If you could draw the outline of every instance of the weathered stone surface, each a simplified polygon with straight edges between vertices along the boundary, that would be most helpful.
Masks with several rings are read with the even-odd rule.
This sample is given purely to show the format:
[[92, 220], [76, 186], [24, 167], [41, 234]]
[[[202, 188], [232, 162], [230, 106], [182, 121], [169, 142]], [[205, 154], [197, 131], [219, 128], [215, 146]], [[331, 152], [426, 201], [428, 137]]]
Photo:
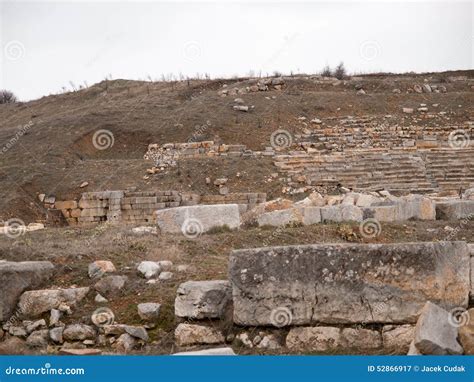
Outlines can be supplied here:
[[128, 353], [134, 349], [137, 345], [137, 339], [127, 333], [120, 335], [115, 344], [115, 346], [116, 350], [120, 353]]
[[51, 262], [0, 262], [0, 322], [6, 321], [13, 314], [20, 295], [26, 290], [39, 287], [52, 277], [54, 267]]
[[52, 290], [37, 290], [24, 292], [21, 297], [18, 306], [19, 310], [24, 317], [33, 317], [38, 316], [53, 309], [58, 309], [63, 304], [70, 306], [76, 306], [88, 293], [90, 288], [86, 287], [84, 288], [58, 289]]
[[343, 328], [341, 333], [342, 337], [342, 348], [349, 351], [359, 353], [363, 353], [382, 348], [382, 337], [379, 331], [361, 328]]
[[175, 339], [178, 346], [189, 346], [201, 344], [214, 344], [223, 343], [225, 339], [222, 333], [218, 330], [210, 327], [199, 325], [180, 323], [175, 330]]
[[17, 337], [11, 337], [6, 339], [2, 342], [0, 342], [0, 355], [2, 355], [29, 354], [32, 352], [27, 345], [25, 341]]
[[160, 311], [161, 305], [157, 303], [142, 303], [137, 305], [137, 307], [140, 318], [146, 321], [155, 321], [158, 319]]
[[173, 274], [172, 272], [164, 271], [166, 272], [161, 272], [158, 278], [160, 281], [164, 281], [171, 280], [173, 278]]
[[439, 220], [449, 220], [470, 219], [474, 219], [474, 200], [459, 200], [455, 201], [436, 202], [436, 218]]
[[295, 214], [295, 209], [287, 209], [285, 210], [278, 210], [264, 213], [258, 216], [257, 221], [259, 226], [263, 226], [267, 225], [272, 226], [284, 226], [293, 222], [297, 221]]
[[257, 348], [264, 349], [273, 350], [277, 350], [281, 348], [281, 345], [279, 341], [275, 335], [271, 334], [264, 336], [261, 340], [257, 345]]
[[399, 202], [396, 205], [397, 211], [396, 216], [396, 220], [404, 221], [412, 219], [421, 220], [436, 220], [436, 212], [435, 203], [429, 198], [425, 197], [421, 195], [408, 195], [408, 196], [400, 198]]
[[82, 324], [74, 324], [72, 325], [67, 325], [63, 332], [63, 336], [64, 340], [69, 341], [82, 341], [88, 339], [96, 339], [96, 333], [95, 329], [91, 326]]
[[450, 313], [442, 308], [428, 301], [422, 310], [415, 328], [414, 346], [423, 354], [439, 355], [456, 354], [463, 354], [463, 349], [457, 340], [458, 334], [458, 327], [454, 325], [450, 317]]
[[158, 225], [162, 232], [181, 233], [194, 237], [201, 233], [208, 232], [211, 228], [227, 226], [231, 229], [237, 229], [240, 225], [240, 218], [239, 209], [237, 204], [217, 204], [215, 205], [201, 205], [170, 208], [156, 211], [157, 221]]
[[474, 308], [470, 308], [467, 312], [463, 319], [462, 324], [459, 329], [459, 340], [464, 350], [464, 353], [468, 355], [474, 355]]
[[286, 338], [286, 345], [290, 351], [294, 351], [299, 352], [303, 351], [312, 352], [325, 352], [332, 351], [340, 347], [342, 341], [340, 328], [320, 326], [322, 327], [304, 327], [291, 329]]
[[319, 327], [304, 327], [291, 329], [286, 339], [286, 345], [291, 351], [304, 352], [328, 352], [343, 351], [353, 353], [364, 353], [380, 349], [382, 345], [382, 339], [379, 331], [359, 328], [346, 328], [328, 327], [323, 326]]
[[414, 341], [411, 341], [407, 355], [410, 356], [415, 356], [422, 355], [416, 347], [414, 343]]
[[221, 318], [225, 313], [226, 306], [231, 302], [232, 296], [232, 292], [230, 282], [226, 280], [213, 280], [211, 281], [189, 281], [181, 284], [177, 291], [177, 296], [175, 300], [175, 315], [179, 317], [186, 318], [200, 319], [209, 318]]
[[472, 200], [474, 200], [474, 188], [468, 188], [463, 194], [463, 199]]
[[373, 206], [369, 208], [364, 208], [364, 219], [371, 218], [375, 219], [380, 222], [392, 222], [398, 220], [397, 209], [396, 205], [386, 205], [382, 206]]
[[49, 336], [52, 341], [58, 343], [62, 343], [64, 342], [63, 338], [63, 334], [64, 328], [62, 327], [55, 327], [57, 328], [52, 328], [49, 332]]
[[45, 329], [41, 330], [33, 331], [28, 337], [26, 341], [26, 342], [29, 347], [36, 348], [46, 348], [48, 344], [49, 332], [47, 329]]
[[167, 260], [162, 260], [157, 262], [157, 264], [160, 266], [161, 270], [166, 271], [170, 271], [172, 269], [173, 265], [173, 263], [171, 261]]
[[405, 354], [409, 351], [410, 343], [412, 342], [414, 335], [414, 326], [407, 324], [405, 325], [396, 326], [392, 325], [388, 325], [384, 326], [382, 331], [383, 345], [384, 349], [389, 352], [399, 354]]
[[364, 218], [373, 218], [381, 222], [385, 222], [415, 220], [436, 220], [436, 212], [435, 203], [429, 198], [419, 195], [412, 194], [400, 198], [389, 201], [387, 205], [374, 205], [364, 208]]
[[379, 202], [381, 200], [380, 199], [372, 195], [366, 194], [360, 194], [356, 201], [355, 205], [359, 207], [369, 207], [375, 203]]
[[229, 355], [231, 356], [236, 355], [232, 348], [228, 347], [224, 347], [222, 348], [214, 348], [196, 351], [182, 352], [174, 353], [173, 355], [181, 355], [185, 356], [189, 355], [193, 356], [197, 356], [201, 355], [206, 356], [224, 356]]
[[344, 205], [340, 204], [342, 205], [330, 206], [321, 208], [321, 217], [322, 221], [334, 222], [355, 221], [359, 222], [363, 220], [363, 213], [362, 209], [353, 205]]
[[27, 321], [24, 321], [23, 324], [26, 328], [26, 331], [29, 333], [40, 329], [44, 329], [47, 327], [46, 322], [44, 319], [42, 319], [35, 321], [31, 322]]
[[113, 275], [115, 276], [107, 276], [99, 280], [94, 286], [95, 290], [108, 298], [113, 297], [118, 295], [120, 291], [124, 288], [126, 283], [128, 280], [128, 276]]
[[277, 210], [263, 213], [257, 217], [258, 226], [263, 226], [267, 225], [272, 226], [284, 226], [293, 223], [299, 223], [305, 225], [317, 224], [321, 222], [321, 210], [319, 207], [305, 206], [296, 206], [298, 207], [282, 210]]
[[160, 265], [156, 262], [150, 261], [142, 261], [137, 268], [138, 271], [147, 279], [158, 276], [161, 271], [161, 269]]
[[454, 307], [467, 306], [469, 290], [469, 252], [465, 242], [444, 242], [440, 243], [371, 244], [336, 244], [277, 247], [237, 250], [230, 253], [229, 274], [233, 289], [234, 323], [241, 325], [272, 325], [277, 326], [310, 324], [315, 322], [328, 323], [415, 323], [422, 308], [427, 300], [432, 300], [449, 309]]
[[99, 260], [101, 261], [96, 261], [88, 265], [88, 273], [90, 278], [97, 278], [102, 276], [107, 273], [111, 273], [116, 272], [116, 269], [113, 263], [109, 261], [105, 261]]
[[139, 226], [141, 227], [136, 227], [132, 228], [132, 232], [139, 235], [150, 234], [157, 234], [157, 229], [156, 227], [144, 226]]
[[133, 337], [140, 339], [144, 341], [148, 341], [149, 337], [147, 332], [145, 328], [141, 326], [135, 326], [125, 325], [124, 329], [125, 329], [126, 334], [127, 333]]

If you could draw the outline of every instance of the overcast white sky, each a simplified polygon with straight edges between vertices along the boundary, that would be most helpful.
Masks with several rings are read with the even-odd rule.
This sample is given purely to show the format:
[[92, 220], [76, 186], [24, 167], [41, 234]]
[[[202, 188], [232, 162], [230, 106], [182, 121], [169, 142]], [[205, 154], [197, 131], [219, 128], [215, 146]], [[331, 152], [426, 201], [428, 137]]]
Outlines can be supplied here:
[[91, 2], [69, 1], [44, 2], [4, 1], [0, 4], [0, 19], [1, 67], [0, 87], [12, 90], [23, 100], [29, 100], [60, 91], [63, 86], [70, 88], [70, 81], [77, 85], [86, 82], [90, 85], [100, 81], [110, 74], [115, 78], [146, 79], [149, 75], [155, 80], [168, 73], [191, 75], [198, 73], [210, 73], [212, 77], [219, 76], [245, 75], [251, 70], [264, 73], [275, 71], [316, 73], [326, 64], [335, 65], [342, 60], [350, 72], [396, 71], [437, 71], [473, 68], [473, 2], [438, 1], [434, 2], [325, 2], [317, 1], [301, 3], [289, 2], [195, 2], [191, 3], [112, 1]]

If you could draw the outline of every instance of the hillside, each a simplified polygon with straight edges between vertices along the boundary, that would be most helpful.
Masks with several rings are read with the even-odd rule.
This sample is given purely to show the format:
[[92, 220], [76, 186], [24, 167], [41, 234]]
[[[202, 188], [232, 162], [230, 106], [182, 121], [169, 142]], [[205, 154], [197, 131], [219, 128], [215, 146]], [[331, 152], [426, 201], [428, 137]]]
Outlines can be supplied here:
[[[1, 200], [0, 219], [16, 217], [29, 222], [44, 219], [46, 211], [38, 199], [38, 194], [54, 195], [59, 200], [78, 198], [81, 192], [133, 188], [140, 190], [175, 190], [218, 195], [218, 189], [212, 184], [206, 184], [206, 178], [229, 178], [228, 186], [231, 192], [266, 192], [269, 199], [281, 196], [285, 183], [283, 178], [266, 181], [277, 170], [271, 157], [228, 158], [218, 161], [206, 158], [181, 161], [177, 168], [151, 175], [145, 171], [153, 165], [143, 159], [149, 144], [211, 140], [217, 143], [246, 145], [249, 150], [263, 150], [270, 145], [270, 136], [276, 129], [285, 129], [293, 135], [297, 147], [299, 137], [314, 128], [310, 121], [316, 118], [320, 120], [316, 127], [322, 131], [346, 127], [348, 119], [361, 120], [379, 128], [383, 147], [383, 133], [391, 133], [393, 128], [417, 126], [430, 132], [464, 126], [474, 116], [474, 71], [440, 73], [395, 75], [369, 75], [354, 77], [341, 81], [313, 76], [285, 77], [282, 87], [269, 86], [267, 91], [244, 90], [255, 85], [260, 79], [198, 80], [169, 83], [153, 83], [123, 80], [105, 81], [79, 91], [50, 96], [24, 103], [0, 105], [0, 141], [3, 147], [1, 158], [0, 177]], [[95, 149], [92, 136], [100, 128], [113, 133], [113, 146], [103, 150]], [[412, 87], [427, 83], [442, 91], [416, 92]], [[251, 107], [248, 112], [234, 110], [236, 97]], [[422, 103], [428, 106], [428, 112], [416, 112]], [[405, 114], [402, 108], [414, 108], [415, 114]], [[88, 187], [78, 187], [84, 182], [88, 182]]]

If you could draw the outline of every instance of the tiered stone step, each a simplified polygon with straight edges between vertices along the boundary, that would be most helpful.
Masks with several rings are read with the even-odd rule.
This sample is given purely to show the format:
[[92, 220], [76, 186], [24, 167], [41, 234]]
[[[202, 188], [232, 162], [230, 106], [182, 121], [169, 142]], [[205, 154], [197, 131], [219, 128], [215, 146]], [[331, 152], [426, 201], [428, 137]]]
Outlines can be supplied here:
[[326, 186], [340, 185], [354, 189], [372, 189], [385, 188], [392, 191], [431, 192], [438, 190], [454, 190], [460, 187], [467, 188], [474, 182], [474, 148], [457, 150], [449, 149], [416, 150], [412, 148], [394, 150], [380, 149], [355, 150], [325, 155], [301, 151], [275, 157], [275, 165], [290, 177], [290, 185], [297, 186], [303, 183], [311, 185]]

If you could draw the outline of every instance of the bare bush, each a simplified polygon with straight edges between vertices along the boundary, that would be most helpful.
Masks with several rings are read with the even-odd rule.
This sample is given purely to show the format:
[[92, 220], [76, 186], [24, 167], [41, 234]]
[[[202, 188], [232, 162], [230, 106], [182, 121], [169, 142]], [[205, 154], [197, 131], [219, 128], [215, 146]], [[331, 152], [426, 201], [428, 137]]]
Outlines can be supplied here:
[[332, 72], [330, 66], [328, 65], [326, 65], [323, 69], [321, 73], [322, 76], [326, 77], [330, 77], [332, 76]]
[[14, 103], [18, 101], [17, 97], [14, 94], [14, 93], [8, 90], [0, 90], [0, 104], [3, 104]]
[[334, 77], [335, 77], [340, 80], [343, 80], [347, 76], [345, 67], [344, 66], [343, 62], [341, 62], [336, 68], [334, 71]]

